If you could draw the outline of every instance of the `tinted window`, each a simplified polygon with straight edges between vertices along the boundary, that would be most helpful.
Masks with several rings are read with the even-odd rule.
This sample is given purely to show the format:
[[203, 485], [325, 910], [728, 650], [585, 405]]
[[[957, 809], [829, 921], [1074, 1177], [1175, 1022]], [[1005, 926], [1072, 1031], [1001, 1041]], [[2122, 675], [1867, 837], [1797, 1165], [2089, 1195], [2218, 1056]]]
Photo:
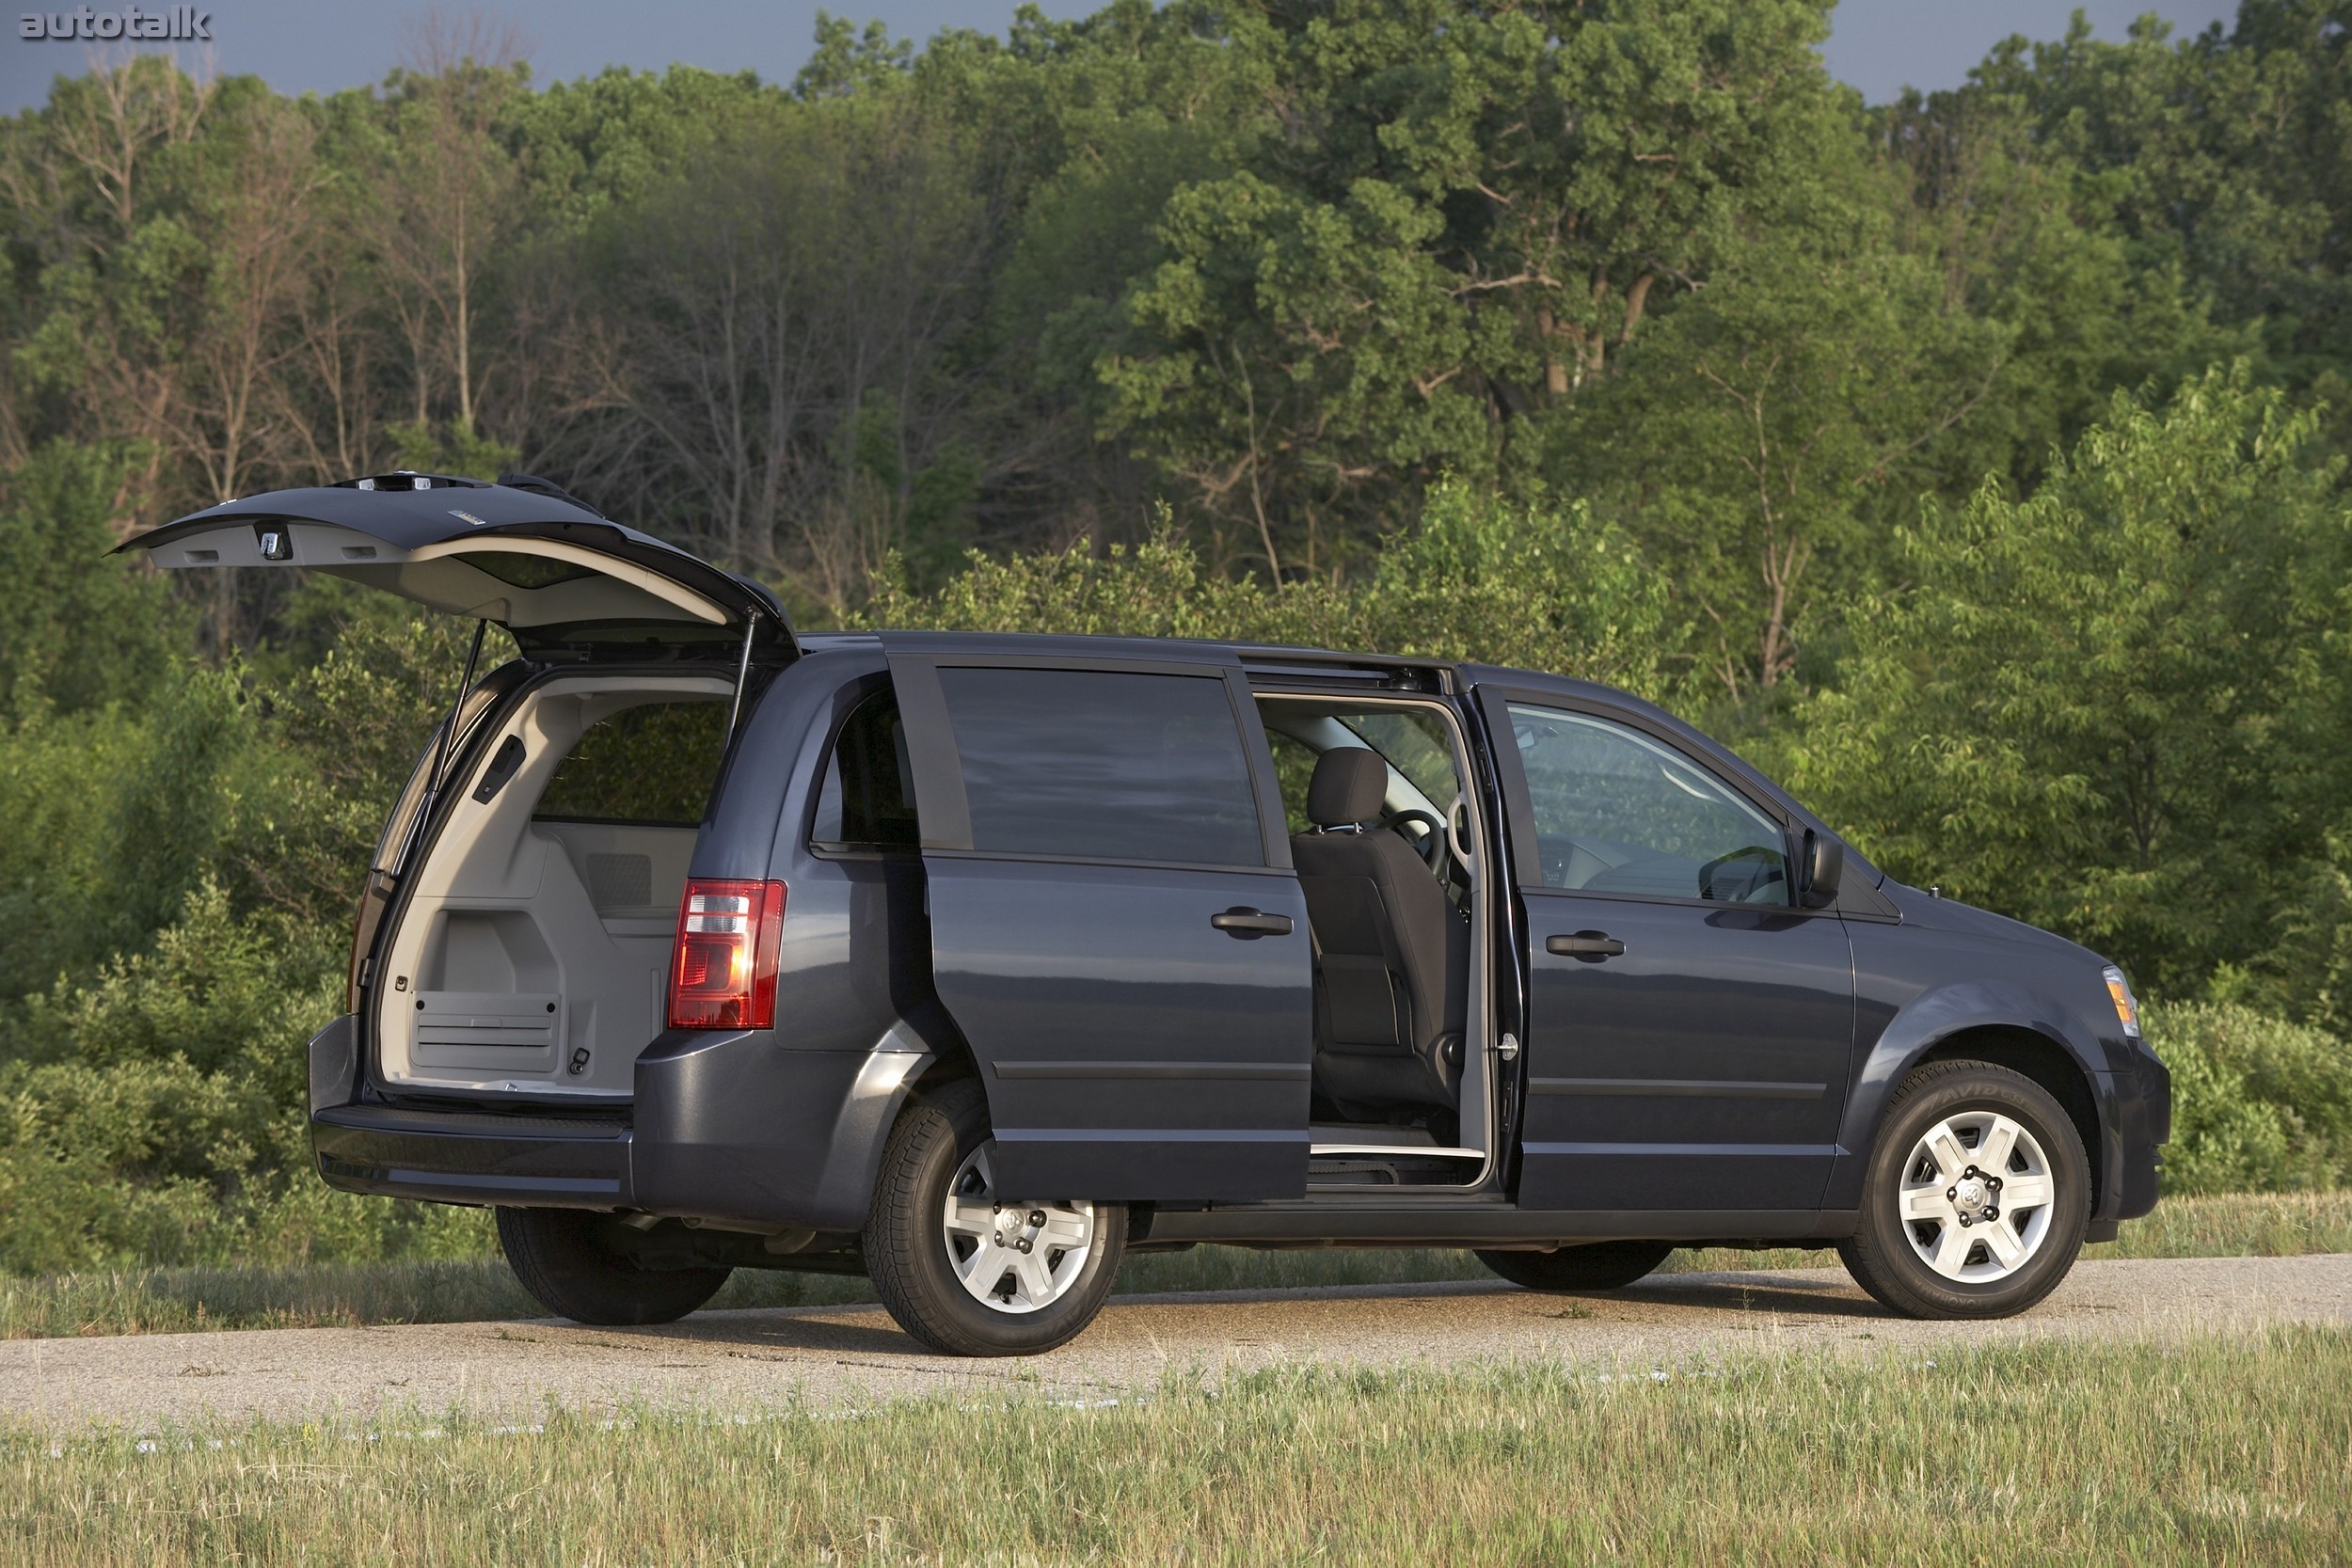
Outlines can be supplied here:
[[1450, 736], [1441, 719], [1426, 708], [1386, 707], [1338, 716], [1342, 721], [1379, 753], [1442, 813], [1459, 790]]
[[822, 779], [812, 839], [822, 846], [861, 848], [916, 847], [920, 841], [908, 752], [895, 692], [883, 691], [866, 699], [852, 713], [837, 736]]
[[1305, 801], [1322, 750], [1359, 742], [1378, 753], [1438, 814], [1445, 813], [1460, 791], [1451, 733], [1439, 714], [1424, 706], [1355, 705], [1334, 700], [1259, 697], [1290, 832], [1296, 833], [1310, 830]]
[[558, 768], [536, 806], [534, 816], [548, 818], [694, 826], [700, 821], [726, 747], [729, 708], [725, 703], [707, 700], [647, 704], [626, 708], [590, 726]]
[[1526, 773], [1546, 886], [1600, 893], [1628, 893], [1743, 903], [1788, 904], [1789, 888], [1784, 835], [1778, 825], [1678, 752], [1628, 727], [1583, 715], [1513, 704], [1509, 708], [1514, 735]]
[[984, 851], [1220, 864], [1263, 864], [1263, 840], [1243, 740], [1221, 678], [1073, 671], [950, 668], [939, 672], [962, 766], [975, 849]]

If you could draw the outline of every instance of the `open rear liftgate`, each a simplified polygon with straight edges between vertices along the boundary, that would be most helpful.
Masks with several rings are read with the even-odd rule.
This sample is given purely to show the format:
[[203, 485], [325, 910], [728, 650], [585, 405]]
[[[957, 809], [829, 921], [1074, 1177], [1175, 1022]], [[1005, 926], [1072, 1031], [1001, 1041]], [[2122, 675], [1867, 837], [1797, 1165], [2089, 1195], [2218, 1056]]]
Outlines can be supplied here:
[[[346, 578], [476, 623], [457, 696], [436, 741], [420, 793], [412, 783], [404, 842], [387, 846], [364, 902], [360, 941], [368, 946], [401, 879], [414, 870], [417, 846], [453, 806], [446, 799], [466, 705], [485, 699], [474, 690], [488, 625], [500, 624], [532, 662], [562, 662], [592, 673], [596, 663], [657, 653], [732, 682], [729, 732], [739, 720], [751, 664], [786, 664], [799, 653], [782, 607], [766, 589], [602, 516], [546, 482], [514, 475], [497, 484], [431, 474], [397, 473], [246, 498], [169, 522], [123, 545], [166, 571], [231, 567], [304, 570]], [[408, 1044], [412, 1066], [427, 1070], [548, 1073], [564, 1045], [565, 1016], [557, 962], [536, 928], [497, 929], [495, 915], [437, 915], [486, 923], [484, 941], [504, 958], [503, 990], [435, 983], [420, 969]], [[521, 746], [492, 763], [491, 776], [523, 764]], [[586, 854], [590, 872], [627, 857]], [[656, 911], [666, 939], [675, 910]]]

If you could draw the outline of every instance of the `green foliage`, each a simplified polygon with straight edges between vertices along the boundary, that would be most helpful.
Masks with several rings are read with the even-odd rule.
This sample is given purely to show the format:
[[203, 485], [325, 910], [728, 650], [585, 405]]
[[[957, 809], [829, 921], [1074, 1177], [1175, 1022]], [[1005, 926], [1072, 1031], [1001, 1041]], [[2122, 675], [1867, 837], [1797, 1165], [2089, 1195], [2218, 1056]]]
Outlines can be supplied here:
[[[268, 748], [255, 782], [241, 797], [224, 861], [241, 908], [277, 911], [340, 945], [369, 860], [397, 795], [420, 762], [421, 752], [453, 703], [470, 633], [462, 624], [437, 618], [338, 621], [329, 650], [320, 661], [265, 688]], [[500, 662], [504, 635], [494, 630], [485, 641], [485, 668]]]
[[1714, 288], [1669, 314], [1627, 353], [1627, 373], [1598, 388], [1581, 405], [1569, 459], [1631, 524], [1654, 555], [1681, 564], [1679, 587], [1697, 613], [1708, 673], [1730, 699], [1794, 673], [1823, 583], [1845, 586], [1868, 571], [1890, 499], [1909, 504], [1931, 476], [1939, 443], [1981, 404], [2010, 348], [2010, 331], [1963, 308], [1926, 260], [1874, 242], [1866, 217], [1832, 235], [1742, 247]]
[[0, 1210], [39, 1220], [0, 1227], [0, 1267], [26, 1273], [85, 1268], [130, 1257], [157, 1262], [324, 1260], [416, 1249], [450, 1227], [413, 1207], [373, 1204], [332, 1193], [310, 1177], [303, 1100], [307, 1037], [339, 1009], [340, 974], [320, 969], [311, 941], [283, 921], [239, 919], [217, 885], [203, 884], [151, 953], [107, 962], [93, 978], [30, 998], [0, 1060]]
[[1160, 218], [1166, 260], [1137, 280], [1129, 309], [1141, 341], [1101, 360], [1114, 428], [1154, 457], [1216, 516], [1232, 522], [1270, 570], [1346, 558], [1402, 519], [1415, 492], [1445, 471], [1486, 478], [1511, 468], [1515, 443], [1554, 420], [1675, 293], [1704, 287], [1741, 230], [1803, 214], [1824, 169], [1857, 162], [1843, 103], [1810, 47], [1826, 32], [1822, 7], [1804, 0], [1674, 7], [1472, 8], [1427, 0], [1418, 4], [1248, 5], [1231, 13], [1232, 50], [1264, 61], [1275, 115], [1232, 173], [1176, 189]]
[[104, 555], [126, 531], [238, 495], [394, 467], [549, 472], [616, 516], [778, 585], [803, 623], [1224, 637], [1483, 660], [1586, 675], [1719, 720], [1889, 869], [2099, 945], [2180, 1009], [2187, 1180], [2276, 1185], [2343, 1179], [2337, 1091], [2305, 1072], [2352, 1024], [2352, 606], [2342, 455], [2352, 454], [2352, 170], [2344, 0], [2246, 0], [2233, 30], [2002, 44], [1961, 89], [1867, 110], [1823, 71], [1821, 0], [1476, 6], [1454, 0], [1114, 0], [1094, 15], [906, 41], [828, 15], [796, 83], [677, 68], [537, 87], [481, 34], [431, 28], [421, 63], [371, 88], [295, 101], [249, 77], [202, 81], [151, 55], [70, 79], [0, 130], [0, 1204], [61, 1216], [0, 1267], [273, 1253], [359, 1258], [456, 1244], [409, 1210], [342, 1202], [300, 1174], [298, 1037], [333, 1009], [352, 898], [389, 806], [448, 705], [465, 635], [341, 579], [147, 572]]
[[491, 481], [516, 467], [520, 450], [513, 444], [493, 440], [477, 432], [470, 420], [462, 419], [437, 428], [426, 420], [387, 425], [397, 468], [424, 472], [442, 473]]
[[1166, 530], [1136, 546], [1113, 546], [1101, 557], [1086, 548], [996, 562], [975, 554], [962, 573], [928, 596], [886, 575], [865, 613], [865, 625], [1103, 635], [1215, 638], [1500, 663], [1571, 673], [1661, 697], [1674, 686], [1677, 665], [1664, 587], [1631, 543], [1581, 507], [1513, 503], [1457, 481], [1436, 488], [1419, 527], [1392, 544], [1370, 582], [1234, 580], [1211, 574], [1190, 547]]
[[121, 453], [56, 442], [0, 475], [0, 726], [119, 703], [137, 707], [162, 682], [183, 633], [160, 577], [131, 559], [108, 557], [123, 525], [133, 466]]
[[0, 911], [17, 936], [0, 949], [0, 983], [14, 1001], [0, 1007], [0, 1207], [42, 1221], [0, 1228], [0, 1269], [47, 1271], [136, 1259], [155, 1262], [294, 1261], [468, 1252], [479, 1243], [450, 1212], [367, 1202], [333, 1193], [311, 1178], [303, 1114], [307, 1038], [340, 1009], [351, 910], [368, 854], [421, 744], [446, 710], [462, 654], [455, 627], [358, 623], [324, 661], [254, 698], [236, 671], [173, 670], [144, 713], [107, 710], [26, 721], [0, 759]]
[[168, 670], [143, 714], [114, 707], [60, 718], [30, 717], [0, 750], [0, 920], [11, 936], [0, 948], [0, 996], [46, 989], [61, 972], [85, 970], [117, 952], [141, 948], [208, 872], [228, 838], [242, 774], [254, 764], [250, 716], [235, 673], [182, 666]]
[[[2295, 923], [2311, 879], [2317, 828], [2342, 813], [2347, 515], [2330, 471], [2302, 461], [2315, 421], [2250, 384], [2244, 369], [2203, 376], [2158, 409], [2122, 396], [2030, 499], [2013, 502], [1990, 483], [1962, 509], [1929, 504], [1896, 543], [1912, 588], [1855, 606], [1837, 683], [1807, 698], [1776, 741], [1789, 784], [1899, 877], [2010, 912], [2117, 954], [2159, 995], [2196, 995], [2221, 962], [2265, 971], [2276, 933]], [[2309, 1005], [2312, 975], [2273, 975], [2287, 1005]]]
[[2147, 1038], [2174, 1076], [2175, 1121], [2164, 1172], [2166, 1191], [2188, 1194], [2331, 1188], [2352, 1185], [2352, 1062], [2343, 1038], [2230, 1005], [2158, 1005], [2148, 1008]]

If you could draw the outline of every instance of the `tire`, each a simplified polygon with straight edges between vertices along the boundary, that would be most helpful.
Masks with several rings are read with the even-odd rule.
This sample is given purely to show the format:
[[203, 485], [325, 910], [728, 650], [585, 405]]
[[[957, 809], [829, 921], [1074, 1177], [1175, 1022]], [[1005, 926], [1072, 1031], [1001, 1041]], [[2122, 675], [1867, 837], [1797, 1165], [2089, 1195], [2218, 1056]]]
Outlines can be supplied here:
[[724, 1285], [732, 1271], [723, 1265], [660, 1270], [642, 1269], [603, 1243], [599, 1234], [612, 1223], [609, 1216], [586, 1211], [501, 1208], [497, 1211], [498, 1230], [504, 1254], [526, 1291], [553, 1314], [585, 1323], [606, 1326], [637, 1326], [675, 1322], [704, 1305]]
[[1652, 1273], [1675, 1248], [1670, 1243], [1644, 1241], [1613, 1241], [1564, 1246], [1549, 1252], [1477, 1250], [1474, 1255], [1496, 1275], [1510, 1282], [1534, 1291], [1565, 1292], [1613, 1291], [1629, 1285]]
[[1036, 1198], [1005, 1205], [993, 1191], [985, 1101], [978, 1084], [964, 1079], [910, 1105], [895, 1126], [885, 1148], [862, 1243], [870, 1276], [885, 1307], [907, 1333], [932, 1349], [959, 1356], [1037, 1354], [1065, 1343], [1089, 1326], [1107, 1295], [1123, 1254], [1127, 1218], [1123, 1206]]
[[1922, 1319], [1983, 1319], [2016, 1315], [2044, 1299], [2065, 1277], [2080, 1250], [2089, 1220], [2090, 1176], [2088, 1157], [2074, 1121], [2050, 1093], [2017, 1072], [1978, 1061], [1933, 1063], [1913, 1073], [1895, 1092], [1867, 1165], [1857, 1231], [1839, 1244], [1840, 1256], [1857, 1284], [1897, 1314]]

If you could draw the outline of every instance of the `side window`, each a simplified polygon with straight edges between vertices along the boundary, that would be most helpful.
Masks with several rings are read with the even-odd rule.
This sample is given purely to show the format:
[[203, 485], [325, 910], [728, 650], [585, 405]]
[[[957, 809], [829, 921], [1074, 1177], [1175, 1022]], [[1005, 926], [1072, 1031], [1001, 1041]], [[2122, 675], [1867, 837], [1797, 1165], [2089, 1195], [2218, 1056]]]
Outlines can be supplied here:
[[1780, 826], [1678, 752], [1620, 724], [1581, 714], [1513, 704], [1508, 712], [1527, 781], [1546, 886], [1601, 894], [1637, 894], [1734, 903], [1787, 905], [1790, 900], [1785, 837]]
[[726, 749], [728, 708], [723, 701], [690, 700], [643, 704], [623, 709], [589, 726], [555, 771], [534, 809], [534, 818], [691, 827], [699, 824]]
[[1313, 826], [1306, 813], [1306, 800], [1319, 754], [1295, 737], [1269, 727], [1268, 734], [1279, 786], [1283, 800], [1287, 832], [1295, 835], [1308, 831]]
[[1152, 862], [1263, 865], [1263, 844], [1247, 753], [1222, 677], [1081, 671], [946, 667], [938, 673], [961, 757], [975, 850]]
[[852, 712], [836, 736], [825, 768], [810, 840], [820, 847], [838, 849], [913, 848], [921, 844], [911, 769], [896, 693], [885, 689], [866, 699]]

